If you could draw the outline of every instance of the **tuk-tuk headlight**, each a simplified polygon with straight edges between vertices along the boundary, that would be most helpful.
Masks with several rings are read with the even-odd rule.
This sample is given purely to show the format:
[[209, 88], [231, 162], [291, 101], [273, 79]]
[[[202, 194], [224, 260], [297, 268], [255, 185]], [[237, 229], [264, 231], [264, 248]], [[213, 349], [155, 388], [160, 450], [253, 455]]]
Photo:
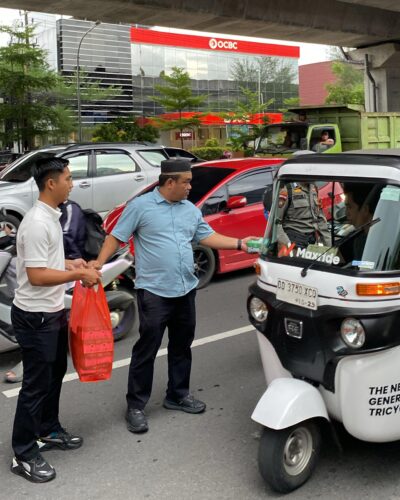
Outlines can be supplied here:
[[365, 331], [360, 321], [354, 318], [347, 318], [342, 321], [341, 327], [341, 334], [342, 338], [346, 344], [350, 347], [355, 348], [360, 348], [364, 345], [365, 341]]
[[268, 315], [268, 310], [266, 304], [260, 299], [254, 296], [250, 299], [249, 304], [249, 311], [252, 318], [258, 322], [262, 322], [266, 320]]

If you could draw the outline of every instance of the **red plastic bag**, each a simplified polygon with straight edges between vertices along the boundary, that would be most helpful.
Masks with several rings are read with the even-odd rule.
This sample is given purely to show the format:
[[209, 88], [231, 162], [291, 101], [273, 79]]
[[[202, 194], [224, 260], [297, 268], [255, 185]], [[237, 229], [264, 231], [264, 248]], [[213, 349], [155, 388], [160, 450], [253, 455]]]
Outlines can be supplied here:
[[70, 351], [74, 366], [81, 382], [92, 382], [111, 378], [114, 349], [114, 342], [110, 315], [105, 293], [102, 286], [86, 288], [78, 280], [75, 284], [73, 295], [69, 325], [69, 337]]

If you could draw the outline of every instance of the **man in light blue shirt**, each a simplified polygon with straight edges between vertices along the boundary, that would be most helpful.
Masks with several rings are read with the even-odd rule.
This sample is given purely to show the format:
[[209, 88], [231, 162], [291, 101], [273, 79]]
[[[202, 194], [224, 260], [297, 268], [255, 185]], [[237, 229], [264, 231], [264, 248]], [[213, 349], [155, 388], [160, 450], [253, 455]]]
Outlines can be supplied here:
[[136, 288], [144, 289], [164, 297], [177, 297], [185, 295], [197, 286], [198, 280], [194, 273], [193, 252], [191, 242], [197, 243], [213, 234], [213, 230], [202, 218], [201, 211], [186, 199], [172, 203], [166, 200], [159, 190], [154, 191], [136, 198], [127, 205], [117, 225], [111, 233], [118, 241], [128, 242], [132, 234], [134, 235], [136, 279]]
[[135, 433], [146, 432], [148, 427], [144, 409], [150, 397], [152, 386], [155, 358], [167, 326], [169, 334], [168, 355], [168, 385], [164, 404], [165, 408], [194, 414], [204, 412], [206, 404], [196, 399], [189, 393], [191, 362], [191, 346], [195, 331], [195, 297], [198, 280], [195, 276], [192, 241], [216, 249], [240, 249], [247, 252], [246, 242], [253, 237], [240, 240], [215, 233], [203, 219], [200, 210], [187, 200], [191, 187], [191, 164], [186, 159], [162, 161], [159, 188], [135, 198], [129, 202], [115, 228], [107, 238], [98, 257], [91, 265], [100, 268], [119, 246], [120, 242], [127, 242], [132, 234], [134, 238], [135, 250], [136, 282], [140, 327], [140, 337], [133, 348], [129, 373], [127, 399], [128, 409], [126, 417], [128, 430]]

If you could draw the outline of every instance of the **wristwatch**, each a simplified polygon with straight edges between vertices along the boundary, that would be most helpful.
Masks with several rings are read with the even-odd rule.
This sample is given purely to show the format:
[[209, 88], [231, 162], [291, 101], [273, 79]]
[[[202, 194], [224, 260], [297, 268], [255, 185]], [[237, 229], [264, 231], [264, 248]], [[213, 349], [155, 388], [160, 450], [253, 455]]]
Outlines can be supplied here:
[[242, 240], [240, 239], [238, 239], [237, 244], [237, 250], [241, 250], [242, 248]]

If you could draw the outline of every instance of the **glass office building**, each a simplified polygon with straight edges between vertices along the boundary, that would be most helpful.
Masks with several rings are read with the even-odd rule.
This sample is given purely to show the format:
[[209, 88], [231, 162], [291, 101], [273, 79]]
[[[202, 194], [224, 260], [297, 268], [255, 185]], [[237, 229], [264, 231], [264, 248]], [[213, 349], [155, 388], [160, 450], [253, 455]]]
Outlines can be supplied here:
[[[83, 40], [79, 53], [79, 64], [82, 73], [80, 85], [81, 91], [81, 113], [83, 126], [91, 126], [110, 121], [122, 116], [131, 117], [133, 112], [133, 100], [131, 50], [129, 35], [130, 26], [113, 24], [99, 24]], [[78, 45], [83, 36], [94, 23], [73, 19], [59, 19], [57, 24], [58, 70], [63, 77], [70, 78], [76, 74]], [[84, 100], [85, 92], [93, 82], [97, 82], [104, 89], [114, 86], [118, 89], [102, 101]], [[72, 106], [77, 108], [77, 100], [73, 99]]]
[[231, 111], [243, 95], [240, 87], [246, 87], [259, 94], [260, 103], [270, 102], [269, 111], [276, 111], [284, 107], [284, 99], [298, 96], [298, 63], [299, 51], [298, 47], [256, 42], [248, 40], [239, 40], [234, 37], [186, 34], [131, 27], [133, 96], [136, 113], [148, 116], [163, 114], [163, 109], [152, 100], [155, 84], [163, 84], [159, 74], [169, 74], [174, 66], [183, 68], [188, 72], [192, 82], [193, 93], [208, 96], [201, 107], [189, 111]]
[[[117, 24], [102, 24], [94, 28], [83, 40], [80, 50], [80, 67], [85, 73], [81, 79], [81, 96], [94, 80], [104, 87], [115, 85], [120, 89], [115, 94], [101, 101], [89, 101], [82, 98], [81, 113], [83, 126], [89, 127], [104, 122], [110, 122], [118, 117], [135, 115], [146, 118], [162, 115], [165, 110], [152, 99], [156, 94], [155, 85], [164, 83], [160, 75], [170, 73], [173, 67], [185, 68], [191, 79], [193, 93], [207, 96], [200, 108], [188, 110], [194, 112], [203, 111], [212, 112], [231, 111], [242, 96], [241, 87], [246, 87], [258, 93], [260, 102], [271, 102], [268, 111], [274, 112], [282, 109], [285, 98], [298, 97], [298, 47], [256, 42], [249, 39], [223, 36], [215, 37], [206, 34], [196, 35], [191, 32], [177, 33], [172, 30], [160, 30]], [[84, 34], [93, 26], [93, 22], [70, 19], [58, 19], [57, 24], [57, 39], [58, 69], [62, 76], [71, 78], [76, 72], [78, 46]], [[71, 104], [76, 110], [77, 104], [76, 98]]]

